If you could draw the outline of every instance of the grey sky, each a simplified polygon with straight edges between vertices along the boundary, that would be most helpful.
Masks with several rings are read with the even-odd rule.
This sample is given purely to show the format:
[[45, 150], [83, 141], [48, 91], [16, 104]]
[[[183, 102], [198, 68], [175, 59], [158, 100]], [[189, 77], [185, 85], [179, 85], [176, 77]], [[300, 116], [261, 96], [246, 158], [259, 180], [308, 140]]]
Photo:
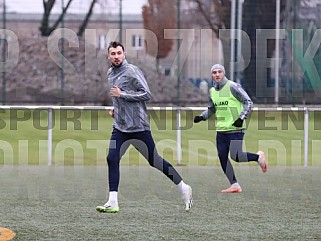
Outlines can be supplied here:
[[[43, 7], [42, 0], [6, 0], [7, 10], [11, 12], [26, 13], [43, 13]], [[123, 4], [122, 3], [123, 9], [123, 13], [141, 13], [141, 9], [143, 4], [147, 2], [147, 0], [122, 0]], [[80, 13], [85, 12], [88, 8], [91, 0], [74, 0], [70, 7], [70, 12], [76, 13]], [[97, 7], [95, 9], [96, 12], [111, 13], [119, 13], [119, 4], [120, 0], [109, 0], [110, 5], [109, 3], [108, 7], [102, 10], [101, 8]], [[68, 0], [57, 0], [53, 12], [60, 12], [62, 7], [62, 3], [67, 4]], [[2, 2], [5, 0], [0, 0]], [[106, 1], [107, 0], [101, 0]]]

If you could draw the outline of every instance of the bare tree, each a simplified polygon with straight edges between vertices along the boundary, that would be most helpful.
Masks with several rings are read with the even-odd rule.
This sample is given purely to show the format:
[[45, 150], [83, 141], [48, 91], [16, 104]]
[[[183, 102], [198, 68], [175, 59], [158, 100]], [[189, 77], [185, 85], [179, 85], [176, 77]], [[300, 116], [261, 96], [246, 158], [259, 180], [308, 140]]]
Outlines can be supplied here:
[[72, 0], [69, 0], [65, 8], [64, 6], [62, 12], [59, 17], [56, 21], [52, 27], [52, 30], [55, 30], [59, 25], [62, 21], [67, 12], [67, 10], [71, 4]]
[[84, 31], [85, 31], [86, 27], [93, 12], [94, 7], [97, 2], [97, 0], [93, 0], [91, 3], [90, 8], [89, 6], [89, 10], [86, 15], [86, 16], [81, 25], [79, 28], [77, 35], [80, 36], [82, 36]]
[[[67, 13], [67, 11], [71, 4], [73, 0], [69, 0], [67, 4], [63, 9], [61, 14], [60, 14], [58, 18], [52, 26], [49, 26], [49, 20], [51, 13], [51, 12], [56, 1], [57, 0], [43, 0], [44, 10], [43, 18], [42, 19], [40, 28], [39, 28], [42, 35], [43, 36], [49, 36], [53, 30], [54, 31], [57, 28], [62, 21], [64, 17]], [[78, 30], [78, 36], [82, 36], [85, 29], [88, 23], [93, 12], [94, 7], [98, 0], [92, 0], [88, 11]]]
[[43, 17], [41, 23], [41, 25], [39, 29], [43, 37], [44, 36], [49, 36], [51, 31], [50, 32], [49, 21], [50, 14], [55, 2], [55, 0], [43, 0], [44, 12]]
[[210, 28], [214, 33], [217, 38], [221, 37], [220, 38], [223, 47], [224, 63], [227, 72], [229, 75], [230, 57], [230, 43], [229, 39], [226, 39], [219, 36], [219, 29], [230, 29], [230, 22], [231, 0], [211, 0], [207, 1], [201, 0], [189, 0], [189, 2], [193, 3], [195, 7], [190, 9], [191, 19], [193, 19], [194, 23], [198, 23], [200, 26]]
[[[143, 6], [143, 10], [142, 12], [144, 24], [144, 28], [152, 31], [156, 35], [158, 42], [158, 52], [156, 58], [157, 70], [159, 70], [159, 59], [164, 58], [168, 55], [172, 48], [174, 43], [174, 39], [164, 39], [164, 29], [174, 29], [176, 26], [176, 9], [173, 5], [172, 0], [149, 0], [147, 4]], [[149, 42], [147, 38], [147, 43]]]
[[59, 25], [67, 11], [72, 1], [73, 0], [69, 0], [66, 6], [67, 7], [64, 7], [62, 12], [59, 17], [53, 25], [51, 28], [49, 25], [49, 20], [51, 13], [52, 10], [56, 0], [43, 0], [44, 10], [43, 18], [42, 19], [40, 28], [39, 28], [42, 35], [43, 36], [49, 36], [53, 30], [55, 30]]
[[[216, 0], [212, 0], [212, 4], [211, 2], [206, 2], [206, 3], [202, 0], [190, 0], [190, 1], [195, 3], [196, 5], [196, 10], [194, 13], [195, 17], [197, 17], [197, 21], [201, 24], [206, 24], [210, 27], [217, 37], [219, 37], [219, 29], [226, 28], [226, 23], [227, 25], [229, 21], [225, 22], [223, 16], [227, 15], [223, 12], [225, 11], [229, 11], [229, 9], [224, 9], [222, 3], [221, 2]], [[202, 18], [196, 16], [200, 14], [199, 13], [201, 14]], [[193, 15], [193, 19], [195, 19], [194, 17]]]

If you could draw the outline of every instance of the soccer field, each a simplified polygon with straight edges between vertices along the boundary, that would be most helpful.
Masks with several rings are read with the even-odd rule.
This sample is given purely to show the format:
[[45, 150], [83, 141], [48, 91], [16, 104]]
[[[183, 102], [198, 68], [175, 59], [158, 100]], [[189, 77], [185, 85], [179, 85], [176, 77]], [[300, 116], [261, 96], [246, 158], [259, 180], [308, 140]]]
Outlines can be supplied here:
[[[309, 120], [309, 158], [308, 167], [303, 167], [303, 145], [304, 141], [303, 120], [301, 113], [280, 113], [266, 112], [264, 116], [254, 113], [248, 123], [248, 130], [244, 143], [245, 150], [255, 152], [260, 149], [266, 152], [270, 167], [266, 174], [262, 174], [261, 169], [254, 163], [233, 164], [244, 192], [237, 194], [224, 194], [219, 191], [230, 186], [219, 165], [215, 145], [215, 131], [211, 121], [193, 125], [192, 118], [197, 112], [189, 111], [182, 114], [182, 166], [177, 166], [185, 181], [193, 187], [194, 205], [190, 212], [185, 212], [183, 203], [176, 187], [163, 174], [147, 166], [147, 162], [132, 147], [121, 160], [120, 207], [121, 211], [117, 214], [105, 214], [96, 212], [95, 207], [106, 202], [107, 174], [106, 157], [112, 122], [105, 111], [93, 112], [76, 110], [72, 111], [57, 111], [54, 116], [52, 166], [47, 166], [47, 117], [46, 112], [12, 110], [1, 114], [0, 186], [0, 241], [5, 240], [1, 230], [9, 229], [16, 233], [15, 240], [189, 240], [321, 240], [321, 193], [319, 189], [320, 163], [320, 115], [314, 115]], [[151, 128], [159, 153], [174, 165], [177, 164], [175, 114], [171, 112], [151, 112]], [[26, 118], [27, 114], [33, 118]], [[72, 119], [79, 114], [79, 118]]]
[[103, 204], [106, 200], [107, 165], [85, 166], [77, 165], [73, 166], [17, 165], [0, 165], [0, 227], [10, 229], [16, 233], [14, 240], [127, 240], [321, 240], [321, 216], [320, 167], [271, 167], [265, 175], [258, 166], [236, 166], [236, 172], [243, 189], [243, 193], [231, 194], [224, 194], [219, 191], [229, 185], [219, 166], [177, 166], [178, 170], [193, 189], [194, 205], [190, 212], [185, 212], [183, 203], [176, 187], [160, 172], [145, 165], [121, 165], [120, 212], [116, 214], [97, 213], [94, 206]]

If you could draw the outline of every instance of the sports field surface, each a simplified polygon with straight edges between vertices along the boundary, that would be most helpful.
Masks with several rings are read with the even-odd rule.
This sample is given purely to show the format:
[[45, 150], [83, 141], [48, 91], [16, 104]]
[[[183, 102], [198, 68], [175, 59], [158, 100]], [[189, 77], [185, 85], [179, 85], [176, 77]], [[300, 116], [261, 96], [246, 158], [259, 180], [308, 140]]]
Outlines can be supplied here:
[[58, 165], [51, 166], [41, 165], [0, 165], [0, 227], [9, 229], [16, 233], [14, 240], [55, 240], [129, 240], [243, 240], [321, 240], [321, 215], [320, 167], [286, 167], [272, 166], [265, 175], [258, 166], [239, 166], [235, 168], [239, 181], [243, 189], [243, 193], [231, 194], [220, 193], [221, 189], [228, 187], [227, 180], [219, 166], [177, 166], [178, 170], [193, 189], [194, 207], [188, 212], [184, 212], [184, 206], [177, 189], [162, 173], [146, 165], [122, 165], [119, 203], [121, 212], [114, 214], [98, 213], [94, 208], [106, 202], [107, 172], [106, 165], [85, 166], [81, 165], [68, 166]]
[[[113, 119], [109, 117], [107, 111], [75, 110], [55, 110], [52, 133], [52, 163], [70, 165], [106, 165], [106, 158]], [[274, 166], [304, 166], [304, 112], [285, 112], [255, 112], [247, 121], [248, 128], [244, 141], [244, 150], [254, 152], [261, 150], [265, 152], [270, 164]], [[7, 164], [28, 164], [37, 165], [46, 164], [48, 160], [47, 146], [48, 142], [48, 121], [47, 110], [3, 110], [0, 114], [0, 165]], [[215, 129], [213, 120], [205, 121], [197, 124], [193, 124], [193, 117], [201, 112], [191, 110], [182, 113], [181, 126], [181, 146], [182, 152], [181, 165], [207, 166], [219, 165], [215, 143]], [[149, 112], [152, 132], [159, 153], [173, 164], [178, 163], [177, 156], [177, 143], [176, 116], [174, 112], [166, 111]], [[321, 112], [310, 113], [308, 139], [308, 156], [307, 165], [312, 166], [320, 166], [319, 156], [321, 155], [321, 139]], [[134, 150], [130, 157], [127, 153], [121, 163], [138, 164], [140, 161]]]
[[215, 145], [215, 130], [211, 121], [192, 124], [193, 117], [199, 113], [195, 111], [188, 111], [182, 114], [181, 146], [182, 150], [181, 166], [177, 166], [176, 117], [174, 112], [150, 112], [152, 133], [159, 153], [175, 166], [184, 179], [193, 189], [194, 205], [190, 212], [185, 212], [183, 203], [176, 186], [158, 171], [148, 166], [146, 160], [133, 148], [129, 149], [121, 161], [121, 178], [119, 198], [120, 212], [116, 214], [98, 213], [94, 208], [107, 202], [107, 173], [106, 156], [112, 123], [106, 111], [63, 110], [54, 112], [54, 125], [52, 131], [52, 165], [48, 167], [48, 116], [46, 111], [38, 110], [1, 111], [0, 117], [0, 241], [7, 241], [2, 230], [12, 230], [16, 235], [12, 240], [55, 240], [201, 240], [321, 240], [321, 224], [320, 157], [321, 115], [318, 111], [310, 115], [308, 138], [308, 161], [304, 167], [304, 119], [303, 112], [266, 112], [254, 113], [247, 123], [248, 130], [244, 140], [244, 150], [252, 152], [265, 151], [270, 166], [267, 173], [263, 174], [256, 163], [233, 164], [244, 192], [236, 194], [224, 194], [219, 191], [229, 186], [226, 178], [220, 168]]

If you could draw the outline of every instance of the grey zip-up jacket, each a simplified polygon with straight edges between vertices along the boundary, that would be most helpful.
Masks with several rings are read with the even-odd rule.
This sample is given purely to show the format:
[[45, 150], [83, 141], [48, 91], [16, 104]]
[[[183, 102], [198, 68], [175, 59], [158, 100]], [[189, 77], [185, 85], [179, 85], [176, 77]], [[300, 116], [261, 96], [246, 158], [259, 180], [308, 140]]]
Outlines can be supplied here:
[[[243, 120], [247, 118], [247, 117], [251, 112], [253, 108], [253, 103], [249, 96], [248, 95], [243, 89], [240, 84], [231, 81], [230, 90], [234, 97], [242, 103], [243, 103], [243, 108], [241, 113], [240, 114], [239, 118]], [[206, 120], [212, 115], [216, 112], [216, 110], [214, 104], [210, 98], [209, 102], [208, 109], [201, 114], [205, 121]], [[225, 77], [221, 80], [221, 82], [216, 83], [214, 80], [214, 84], [213, 88], [220, 91], [229, 80]]]
[[109, 89], [114, 85], [120, 88], [121, 92], [120, 97], [112, 97], [112, 100], [114, 108], [114, 122], [113, 127], [123, 132], [138, 132], [147, 130], [151, 130], [150, 129], [149, 121], [147, 113], [147, 108], [145, 102], [150, 100], [151, 94], [146, 80], [141, 70], [136, 66], [128, 63], [126, 59], [125, 59], [120, 67], [116, 67], [112, 66], [107, 72], [108, 84]]

